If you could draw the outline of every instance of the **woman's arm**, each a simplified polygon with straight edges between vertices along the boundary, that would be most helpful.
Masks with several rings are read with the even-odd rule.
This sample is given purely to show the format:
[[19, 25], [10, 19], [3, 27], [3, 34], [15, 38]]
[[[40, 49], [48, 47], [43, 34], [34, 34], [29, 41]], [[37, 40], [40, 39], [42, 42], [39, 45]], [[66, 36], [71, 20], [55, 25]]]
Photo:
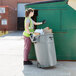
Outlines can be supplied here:
[[34, 25], [40, 25], [44, 23], [41, 22], [34, 22]]

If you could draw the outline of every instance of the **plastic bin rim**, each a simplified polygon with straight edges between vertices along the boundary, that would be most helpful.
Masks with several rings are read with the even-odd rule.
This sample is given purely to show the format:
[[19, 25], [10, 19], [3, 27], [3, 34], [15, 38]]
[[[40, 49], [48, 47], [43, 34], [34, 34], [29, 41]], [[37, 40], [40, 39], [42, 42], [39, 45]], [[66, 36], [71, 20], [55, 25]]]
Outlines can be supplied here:
[[55, 34], [53, 33], [50, 34], [38, 35], [39, 36], [51, 35]]

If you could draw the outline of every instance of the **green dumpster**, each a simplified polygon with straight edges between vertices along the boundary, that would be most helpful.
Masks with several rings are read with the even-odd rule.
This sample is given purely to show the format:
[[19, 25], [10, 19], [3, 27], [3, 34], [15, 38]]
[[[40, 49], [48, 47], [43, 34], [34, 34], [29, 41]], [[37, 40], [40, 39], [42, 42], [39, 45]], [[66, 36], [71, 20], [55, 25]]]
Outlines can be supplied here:
[[[42, 29], [46, 27], [51, 27], [49, 28], [53, 29], [55, 44], [56, 50], [57, 60], [76, 60], [76, 10], [75, 10], [70, 6], [68, 4], [68, 0], [54, 0], [50, 1], [47, 1], [39, 2], [28, 4], [25, 6], [27, 10], [27, 8], [32, 8], [36, 10], [35, 14], [38, 14], [36, 15], [35, 16], [36, 21], [39, 21], [37, 22], [44, 20], [44, 18], [47, 22], [47, 23], [40, 26], [35, 27], [38, 29], [41, 29], [42, 27]], [[35, 52], [33, 44], [31, 50], [29, 57], [29, 59], [36, 59]]]

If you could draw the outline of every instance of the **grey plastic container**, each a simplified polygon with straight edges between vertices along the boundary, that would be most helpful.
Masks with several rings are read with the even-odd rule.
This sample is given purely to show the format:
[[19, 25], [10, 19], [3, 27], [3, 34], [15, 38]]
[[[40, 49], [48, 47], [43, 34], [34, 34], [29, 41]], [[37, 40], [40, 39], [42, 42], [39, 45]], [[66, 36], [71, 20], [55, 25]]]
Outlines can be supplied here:
[[46, 67], [50, 67], [55, 66], [57, 62], [56, 57], [55, 47], [54, 42], [53, 33], [49, 34], [47, 34], [36, 36], [34, 41], [32, 39], [32, 42], [34, 42], [35, 49], [37, 60], [38, 63], [37, 64], [38, 67], [42, 67], [42, 68]]

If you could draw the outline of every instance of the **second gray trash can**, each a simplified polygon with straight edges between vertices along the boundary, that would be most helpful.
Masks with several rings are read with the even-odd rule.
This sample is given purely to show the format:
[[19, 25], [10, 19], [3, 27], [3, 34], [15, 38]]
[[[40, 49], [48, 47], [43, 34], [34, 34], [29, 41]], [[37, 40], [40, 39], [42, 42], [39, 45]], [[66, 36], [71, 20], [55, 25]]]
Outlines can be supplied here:
[[35, 39], [31, 41], [34, 42], [35, 50], [38, 64], [38, 67], [45, 68], [43, 67], [48, 67], [55, 66], [57, 62], [56, 59], [56, 55], [54, 42], [53, 33], [52, 34], [48, 34], [40, 35], [33, 38]]

